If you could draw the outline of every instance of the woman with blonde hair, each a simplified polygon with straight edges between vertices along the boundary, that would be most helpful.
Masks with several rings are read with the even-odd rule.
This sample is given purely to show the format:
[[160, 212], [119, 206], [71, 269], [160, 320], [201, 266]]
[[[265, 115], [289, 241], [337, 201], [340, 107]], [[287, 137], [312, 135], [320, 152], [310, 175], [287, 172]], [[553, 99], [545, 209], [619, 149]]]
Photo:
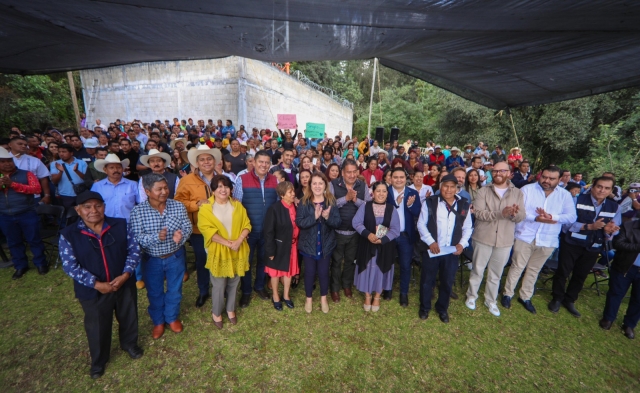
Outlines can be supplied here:
[[203, 237], [207, 258], [205, 268], [209, 270], [212, 287], [212, 318], [215, 326], [220, 329], [223, 327], [222, 320], [222, 311], [225, 304], [225, 292], [227, 297], [226, 304], [226, 310], [230, 323], [235, 325], [237, 321], [235, 310], [236, 293], [241, 278], [249, 268], [249, 247], [246, 239], [251, 230], [251, 225], [245, 209], [240, 202], [231, 198], [233, 185], [229, 178], [223, 175], [216, 175], [211, 182], [212, 196], [208, 199], [209, 203], [201, 205], [199, 209], [197, 225]]
[[336, 205], [336, 200], [329, 190], [329, 180], [321, 173], [313, 173], [309, 185], [305, 190], [297, 210], [296, 223], [300, 230], [298, 241], [299, 250], [303, 257], [305, 269], [304, 276], [306, 297], [305, 310], [309, 314], [312, 310], [312, 295], [316, 274], [319, 278], [321, 299], [321, 310], [326, 314], [329, 310], [327, 296], [329, 289], [329, 272], [332, 253], [336, 246], [335, 230], [341, 223], [339, 211]]

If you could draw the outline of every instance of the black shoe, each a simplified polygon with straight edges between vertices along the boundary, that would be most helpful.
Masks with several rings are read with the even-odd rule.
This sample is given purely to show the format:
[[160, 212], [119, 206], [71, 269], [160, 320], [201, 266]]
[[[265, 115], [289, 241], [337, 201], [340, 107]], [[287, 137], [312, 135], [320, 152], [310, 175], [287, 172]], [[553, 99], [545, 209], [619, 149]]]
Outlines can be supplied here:
[[439, 313], [439, 317], [442, 322], [445, 323], [449, 323], [449, 318], [448, 313], [444, 312], [443, 313]]
[[251, 299], [251, 295], [249, 294], [243, 294], [240, 301], [240, 306], [241, 308], [245, 308], [249, 306]]
[[557, 313], [559, 311], [560, 307], [560, 302], [556, 300], [552, 300], [548, 305], [548, 309], [553, 313]]
[[400, 305], [403, 307], [407, 307], [409, 303], [408, 300], [408, 294], [400, 294]]
[[41, 275], [45, 275], [49, 272], [49, 268], [48, 265], [44, 265], [42, 266], [38, 266], [37, 269], [39, 274]]
[[574, 303], [572, 302], [565, 301], [561, 303], [574, 317], [578, 318], [582, 317], [581, 316], [580, 312], [576, 309]]
[[265, 289], [260, 289], [262, 290], [255, 290], [255, 291], [262, 300], [267, 300], [271, 299], [271, 297]]
[[458, 297], [457, 293], [456, 293], [453, 291], [452, 290], [450, 297], [450, 298], [454, 300], [458, 300], [459, 297]]
[[599, 325], [602, 329], [606, 330], [610, 330], [610, 329], [612, 325], [612, 321], [609, 321], [603, 318], [599, 321]]
[[629, 339], [633, 339], [635, 338], [634, 329], [625, 325], [622, 325], [622, 329], [625, 336]]
[[391, 300], [392, 298], [392, 290], [383, 290], [382, 294], [382, 298], [385, 300]]
[[282, 301], [283, 301], [288, 308], [292, 309], [294, 308], [294, 304], [292, 300], [283, 299]]
[[203, 306], [208, 298], [209, 298], [209, 294], [205, 294], [203, 295], [199, 295], [197, 298], [195, 305], [196, 308], [199, 308]]
[[26, 272], [27, 272], [28, 268], [23, 268], [21, 269], [16, 269], [12, 277], [13, 280], [19, 279], [23, 277]]
[[524, 306], [526, 310], [533, 314], [535, 314], [537, 313], [535, 308], [530, 300], [523, 300], [520, 298], [518, 298], [518, 302], [519, 302]]
[[281, 301], [276, 302], [276, 301], [272, 299], [272, 301], [273, 305], [276, 310], [281, 311], [283, 310], [282, 303]]
[[143, 351], [138, 345], [134, 345], [134, 346], [125, 350], [129, 355], [132, 359], [138, 359], [143, 356]]
[[507, 309], [510, 309], [511, 307], [511, 297], [504, 295], [501, 300], [501, 305]]
[[104, 375], [105, 370], [103, 366], [102, 368], [91, 369], [90, 373], [90, 377], [93, 379], [97, 379]]
[[426, 320], [428, 318], [429, 314], [429, 312], [427, 311], [419, 310], [419, 318], [422, 320]]

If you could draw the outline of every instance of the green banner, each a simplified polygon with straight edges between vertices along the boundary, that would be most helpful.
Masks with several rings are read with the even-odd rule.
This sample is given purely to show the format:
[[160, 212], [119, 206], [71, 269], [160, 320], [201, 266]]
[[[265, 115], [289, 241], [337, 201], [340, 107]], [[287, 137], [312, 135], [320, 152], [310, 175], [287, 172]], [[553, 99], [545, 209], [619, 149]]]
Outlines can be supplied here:
[[311, 123], [306, 123], [306, 127], [305, 136], [306, 138], [315, 139], [313, 138], [322, 139], [324, 138], [325, 130], [325, 124]]

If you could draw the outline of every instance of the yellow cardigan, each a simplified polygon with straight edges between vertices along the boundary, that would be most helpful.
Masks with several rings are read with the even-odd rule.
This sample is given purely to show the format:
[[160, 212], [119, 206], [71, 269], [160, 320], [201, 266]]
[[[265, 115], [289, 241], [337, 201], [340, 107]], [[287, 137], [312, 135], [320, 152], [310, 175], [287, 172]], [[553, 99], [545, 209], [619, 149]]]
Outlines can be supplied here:
[[232, 232], [230, 236], [226, 229], [219, 219], [213, 213], [212, 206], [214, 202], [214, 195], [209, 198], [210, 204], [204, 204], [200, 206], [198, 214], [198, 227], [204, 237], [205, 247], [207, 251], [207, 261], [205, 267], [210, 270], [211, 274], [215, 277], [227, 277], [232, 278], [237, 275], [242, 277], [249, 268], [249, 247], [245, 238], [238, 251], [234, 251], [230, 248], [222, 245], [211, 240], [214, 235], [218, 234], [225, 239], [231, 240], [240, 237], [241, 232], [245, 229], [251, 230], [251, 225], [245, 209], [240, 202], [230, 198], [228, 203], [231, 203], [233, 208], [232, 219]]

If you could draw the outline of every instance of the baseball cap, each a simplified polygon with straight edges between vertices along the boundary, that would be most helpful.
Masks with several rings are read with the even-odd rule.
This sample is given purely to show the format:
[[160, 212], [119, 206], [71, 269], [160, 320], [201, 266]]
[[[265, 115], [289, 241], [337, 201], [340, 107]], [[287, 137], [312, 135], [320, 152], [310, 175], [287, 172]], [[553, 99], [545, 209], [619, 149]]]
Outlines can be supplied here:
[[636, 183], [632, 183], [629, 185], [629, 189], [630, 188], [640, 189], [640, 183], [638, 182], [634, 182]]
[[441, 146], [439, 145], [437, 145], [433, 148], [436, 149], [441, 149]]
[[92, 191], [85, 191], [76, 197], [76, 204], [79, 205], [84, 203], [89, 200], [94, 199], [104, 202], [104, 200], [100, 194], [96, 192]]
[[452, 174], [447, 174], [449, 175], [446, 175], [441, 179], [440, 184], [442, 184], [446, 182], [453, 182], [458, 185], [458, 181], [456, 177]]

